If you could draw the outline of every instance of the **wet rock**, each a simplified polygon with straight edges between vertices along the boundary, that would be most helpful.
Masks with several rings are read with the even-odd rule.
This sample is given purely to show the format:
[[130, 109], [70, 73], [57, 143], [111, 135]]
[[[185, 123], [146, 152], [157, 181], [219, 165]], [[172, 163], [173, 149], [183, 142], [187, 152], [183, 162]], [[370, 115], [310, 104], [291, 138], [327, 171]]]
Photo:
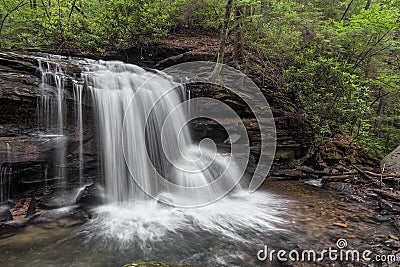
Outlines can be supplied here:
[[7, 199], [7, 204], [10, 208], [14, 208], [16, 206], [16, 202], [13, 200], [9, 199], [8, 201]]
[[393, 224], [396, 230], [397, 228], [397, 231], [400, 231], [400, 220], [395, 220], [394, 219]]
[[344, 193], [352, 194], [355, 193], [355, 189], [351, 184], [342, 182], [329, 182], [324, 185], [327, 186], [327, 187], [335, 189]]
[[223, 143], [228, 144], [234, 144], [238, 142], [241, 138], [241, 135], [237, 134], [233, 134], [227, 138]]
[[305, 184], [318, 187], [322, 187], [322, 179], [311, 179], [304, 181]]
[[380, 202], [380, 206], [381, 208], [390, 212], [392, 212], [399, 213], [400, 211], [400, 207], [390, 202], [383, 199]]
[[174, 204], [173, 196], [169, 194], [162, 193], [157, 196], [157, 204], [164, 207], [169, 208], [173, 206]]
[[39, 217], [40, 218], [41, 218], [41, 214], [36, 214], [34, 215], [30, 218], [28, 219], [26, 223], [29, 224], [33, 224], [40, 223]]
[[8, 206], [0, 206], [0, 222], [5, 222], [13, 220], [13, 217], [10, 211]]
[[271, 175], [273, 176], [282, 177], [292, 177], [296, 179], [303, 178], [301, 177], [306, 177], [304, 173], [303, 172], [296, 169], [277, 169], [273, 171], [271, 171]]
[[336, 174], [340, 172], [339, 170], [335, 168], [336, 169], [332, 169], [331, 172], [332, 174]]
[[28, 210], [27, 208], [26, 216], [24, 217], [29, 217], [35, 215], [37, 208], [37, 202], [35, 197], [32, 197], [29, 203]]
[[382, 166], [382, 168], [384, 164], [386, 172], [393, 173], [400, 173], [400, 146], [399, 146], [392, 152], [383, 159], [381, 164]]
[[354, 195], [350, 195], [344, 199], [349, 202], [350, 201], [365, 202], [365, 200], [362, 196]]
[[4, 224], [0, 224], [0, 239], [9, 237], [14, 235], [19, 232], [19, 230], [22, 228], [18, 225], [10, 224], [6, 224], [6, 223]]
[[193, 267], [190, 265], [171, 265], [163, 263], [157, 262], [136, 262], [128, 264], [127, 264], [122, 267]]
[[392, 220], [393, 218], [393, 216], [389, 215], [385, 215], [378, 214], [374, 215], [372, 219], [377, 222], [387, 222]]
[[104, 201], [104, 189], [99, 185], [95, 183], [94, 183], [87, 186], [82, 190], [79, 193], [76, 199], [76, 203], [80, 205], [85, 208], [101, 205]]

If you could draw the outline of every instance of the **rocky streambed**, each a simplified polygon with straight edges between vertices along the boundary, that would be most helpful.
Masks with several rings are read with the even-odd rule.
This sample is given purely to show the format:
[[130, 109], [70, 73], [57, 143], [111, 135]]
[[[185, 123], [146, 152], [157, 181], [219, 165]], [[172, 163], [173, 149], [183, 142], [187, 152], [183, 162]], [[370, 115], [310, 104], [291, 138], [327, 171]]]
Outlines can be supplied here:
[[[161, 239], [155, 239], [148, 244], [134, 241], [136, 237], [128, 235], [138, 232], [123, 230], [127, 236], [97, 236], [93, 223], [99, 223], [95, 209], [92, 217], [78, 215], [80, 209], [76, 206], [45, 211], [37, 208], [36, 213], [29, 218], [30, 222], [7, 236], [0, 238], [0, 263], [7, 263], [6, 266], [30, 266], [50, 266], [55, 263], [59, 266], [69, 266], [73, 264], [81, 264], [93, 266], [121, 266], [129, 262], [140, 261], [161, 261], [177, 265], [210, 266], [332, 266], [338, 264], [356, 266], [369, 266], [370, 262], [363, 260], [352, 262], [339, 262], [326, 258], [320, 262], [280, 262], [276, 260], [271, 262], [257, 260], [257, 252], [267, 245], [270, 249], [281, 250], [314, 250], [319, 252], [330, 247], [336, 248], [337, 239], [346, 239], [347, 248], [361, 251], [371, 250], [371, 259], [377, 255], [397, 255], [400, 246], [398, 224], [386, 219], [388, 215], [397, 216], [384, 208], [378, 200], [371, 198], [363, 203], [349, 198], [350, 194], [345, 190], [340, 192], [327, 188], [322, 188], [299, 181], [286, 181], [271, 179], [264, 183], [261, 195], [252, 197], [264, 199], [264, 202], [255, 213], [263, 211], [262, 217], [271, 224], [260, 224], [254, 229], [241, 230], [242, 241], [218, 231], [192, 228], [184, 228], [163, 234]], [[111, 213], [118, 217], [118, 222], [126, 227], [135, 227], [136, 217], [123, 216]], [[152, 220], [147, 220], [147, 227], [156, 237], [164, 227], [152, 228]], [[234, 228], [235, 220], [254, 220], [251, 210], [248, 215], [244, 214], [242, 218], [230, 218]], [[200, 223], [195, 211], [192, 224]], [[216, 222], [211, 219], [206, 223], [210, 227]], [[16, 221], [21, 220], [25, 215], [15, 216]], [[115, 218], [109, 218], [113, 221], [114, 227], [118, 227]], [[21, 210], [28, 211], [27, 202]], [[172, 211], [171, 216], [183, 216]], [[12, 223], [2, 224], [11, 227]]]

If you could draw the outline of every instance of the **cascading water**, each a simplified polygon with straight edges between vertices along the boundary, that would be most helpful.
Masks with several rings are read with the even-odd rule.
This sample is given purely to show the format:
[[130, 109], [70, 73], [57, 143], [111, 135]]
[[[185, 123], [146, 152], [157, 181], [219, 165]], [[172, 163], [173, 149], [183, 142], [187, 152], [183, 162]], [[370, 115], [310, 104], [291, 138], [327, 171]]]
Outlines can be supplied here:
[[38, 59], [39, 71], [41, 75], [41, 82], [40, 86], [42, 95], [40, 101], [38, 101], [38, 107], [39, 125], [46, 127], [46, 135], [54, 137], [57, 144], [56, 155], [57, 175], [60, 180], [61, 188], [65, 187], [67, 177], [66, 176], [66, 161], [65, 148], [64, 123], [64, 112], [65, 108], [64, 101], [64, 84], [65, 74], [59, 64]]
[[6, 201], [9, 197], [11, 184], [12, 174], [13, 172], [11, 167], [7, 165], [4, 165], [0, 164], [0, 204]]
[[[181, 84], [174, 82], [172, 78], [160, 73], [155, 74], [133, 65], [125, 64], [121, 62], [101, 62], [91, 64], [85, 67], [83, 74], [86, 83], [92, 94], [95, 108], [98, 118], [102, 148], [103, 165], [107, 196], [110, 202], [117, 202], [131, 200], [142, 200], [147, 199], [142, 190], [154, 196], [162, 194], [163, 200], [172, 201], [177, 198], [194, 205], [201, 202], [215, 199], [215, 194], [219, 193], [232, 187], [236, 183], [231, 169], [224, 175], [228, 176], [226, 184], [218, 183], [210, 189], [202, 189], [201, 187], [209, 184], [223, 172], [227, 165], [227, 159], [221, 155], [215, 155], [212, 151], [204, 149], [200, 150], [192, 141], [188, 127], [179, 128], [187, 122], [183, 110], [173, 111], [182, 101], [185, 96], [185, 89]], [[195, 195], [179, 195], [167, 182], [180, 186], [198, 188]], [[156, 171], [167, 180], [166, 184], [156, 179]], [[142, 189], [135, 183], [133, 177], [134, 177]], [[208, 162], [214, 160], [209, 167]]]
[[[167, 250], [168, 255], [160, 256], [168, 259], [175, 255], [168, 250], [179, 250], [178, 243], [188, 248], [186, 255], [189, 261], [195, 261], [195, 250], [210, 246], [209, 237], [217, 233], [231, 246], [235, 246], [238, 242], [248, 250], [252, 250], [247, 236], [252, 235], [253, 242], [258, 242], [266, 229], [280, 229], [275, 225], [286, 222], [279, 217], [287, 202], [279, 199], [273, 195], [260, 192], [250, 195], [236, 183], [242, 174], [228, 155], [223, 155], [214, 151], [212, 146], [194, 145], [187, 123], [187, 114], [191, 108], [198, 109], [197, 103], [185, 107], [180, 105], [190, 93], [170, 76], [160, 72], [145, 70], [137, 66], [114, 61], [73, 60], [73, 64], [80, 65], [81, 71], [80, 75], [68, 77], [57, 65], [43, 60], [39, 64], [42, 75], [42, 85], [43, 97], [40, 102], [39, 116], [42, 124], [50, 127], [48, 133], [59, 135], [68, 135], [65, 119], [64, 84], [72, 81], [71, 91], [75, 105], [75, 129], [74, 140], [80, 139], [78, 153], [81, 182], [84, 167], [83, 129], [86, 125], [83, 119], [84, 96], [91, 96], [94, 117], [97, 124], [92, 128], [96, 130], [99, 146], [99, 156], [101, 163], [101, 175], [104, 179], [107, 204], [92, 210], [93, 217], [76, 234], [65, 240], [67, 246], [77, 241], [81, 245], [83, 237], [89, 243], [100, 247], [124, 249], [136, 247], [135, 257], [148, 259], [153, 257], [153, 252], [160, 253]], [[237, 185], [237, 189], [226, 198], [207, 206], [202, 204], [214, 201]], [[66, 154], [58, 153], [58, 166], [66, 166]], [[230, 251], [223, 251], [218, 262], [232, 259]], [[148, 196], [150, 195], [175, 207], [166, 207]], [[182, 203], [198, 207], [194, 209], [179, 208]], [[180, 191], [180, 187], [195, 189], [190, 194]], [[60, 173], [66, 180], [66, 174]], [[60, 147], [59, 151], [66, 151]]]
[[[42, 79], [42, 96], [38, 111], [40, 124], [47, 127], [47, 134], [56, 135], [58, 144], [56, 162], [59, 177], [64, 184], [67, 180], [66, 167], [65, 142], [67, 138], [64, 134], [65, 120], [65, 93], [64, 84], [72, 81], [72, 92], [75, 103], [76, 138], [79, 143], [78, 155], [79, 159], [79, 177], [82, 184], [83, 170], [83, 93], [86, 88], [92, 97], [94, 111], [98, 125], [98, 136], [100, 141], [102, 166], [107, 198], [109, 203], [149, 199], [147, 195], [156, 196], [162, 201], [172, 204], [176, 202], [185, 203], [189, 206], [194, 206], [212, 201], [235, 186], [239, 173], [236, 169], [235, 164], [224, 156], [204, 147], [200, 148], [192, 142], [188, 127], [181, 127], [187, 123], [184, 110], [178, 106], [187, 96], [185, 88], [164, 73], [147, 71], [137, 66], [115, 61], [100, 61], [86, 60], [74, 61], [82, 70], [80, 78], [66, 75], [59, 64], [39, 58], [39, 69]], [[192, 193], [181, 193], [179, 187], [193, 188]], [[220, 176], [224, 177], [215, 181]]]
[[77, 123], [76, 127], [77, 137], [79, 141], [79, 147], [78, 151], [79, 155], [79, 178], [80, 184], [82, 184], [83, 174], [84, 165], [83, 152], [83, 98], [83, 93], [84, 85], [81, 83], [74, 81], [73, 86], [74, 96], [74, 100], [76, 104], [75, 110], [76, 109], [75, 115]]

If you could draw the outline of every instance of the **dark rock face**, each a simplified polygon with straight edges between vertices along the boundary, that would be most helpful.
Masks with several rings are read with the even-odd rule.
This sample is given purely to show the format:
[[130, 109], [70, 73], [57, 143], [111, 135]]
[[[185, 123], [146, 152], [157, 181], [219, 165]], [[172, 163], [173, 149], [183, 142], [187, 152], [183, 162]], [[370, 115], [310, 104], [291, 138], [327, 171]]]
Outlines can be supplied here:
[[95, 183], [92, 184], [87, 186], [78, 194], [78, 195], [76, 199], [76, 203], [81, 205], [84, 208], [88, 208], [100, 205], [104, 202], [104, 189], [99, 185]]
[[[312, 137], [312, 130], [310, 124], [301, 115], [291, 112], [271, 107], [276, 127], [277, 145], [276, 149], [275, 162], [276, 165], [290, 166], [295, 161], [304, 157], [307, 153], [311, 145]], [[260, 145], [262, 137], [259, 130], [257, 121], [254, 116], [251, 110], [243, 100], [238, 96], [222, 88], [212, 87], [208, 85], [196, 84], [190, 84], [188, 87], [193, 97], [211, 97], [229, 105], [242, 119], [247, 131], [249, 137], [251, 154], [257, 160], [260, 156]], [[228, 136], [227, 132], [216, 121], [203, 119], [198, 120], [191, 124], [195, 137], [198, 141], [202, 138], [210, 138], [217, 142], [223, 142]], [[226, 126], [235, 129], [235, 123], [230, 126]], [[224, 122], [229, 125], [228, 121]]]
[[37, 62], [33, 56], [27, 56], [5, 51], [0, 51], [0, 126], [7, 124], [11, 124], [15, 123], [32, 126], [35, 121], [36, 123], [36, 101], [38, 96], [40, 95], [39, 86], [40, 79], [36, 76]]
[[[38, 195], [53, 192], [60, 186], [59, 164], [57, 157], [61, 141], [65, 146], [65, 154], [68, 158], [67, 165], [67, 176], [71, 178], [77, 176], [79, 166], [76, 162], [79, 142], [75, 124], [76, 118], [74, 109], [76, 105], [73, 101], [72, 82], [67, 79], [64, 85], [65, 95], [65, 110], [68, 110], [64, 123], [64, 137], [57, 136], [57, 130], [47, 130], [47, 124], [41, 122], [43, 114], [39, 114], [38, 108], [42, 103], [42, 94], [46, 95], [47, 99], [55, 98], [57, 90], [54, 86], [50, 86], [44, 92], [40, 85], [41, 81], [38, 58], [47, 58], [46, 54], [32, 54], [24, 52], [15, 52], [0, 50], [0, 193], [0, 204], [5, 202], [9, 198], [13, 198], [33, 193]], [[93, 127], [91, 121], [91, 107], [84, 103], [83, 110], [85, 126], [90, 123], [91, 127], [84, 127], [85, 131], [83, 135], [84, 155], [85, 162], [91, 162], [90, 171], [97, 168], [96, 163], [97, 143], [93, 138]], [[54, 63], [50, 62], [50, 67], [54, 68], [56, 63], [60, 65], [64, 72], [68, 75], [78, 77], [81, 69], [67, 61], [55, 58]], [[57, 118], [53, 115], [57, 113], [48, 109], [50, 125], [57, 125]], [[75, 187], [79, 179], [68, 179], [68, 186]], [[53, 103], [52, 109], [57, 108]]]
[[5, 222], [13, 220], [13, 217], [8, 206], [0, 206], [0, 222]]

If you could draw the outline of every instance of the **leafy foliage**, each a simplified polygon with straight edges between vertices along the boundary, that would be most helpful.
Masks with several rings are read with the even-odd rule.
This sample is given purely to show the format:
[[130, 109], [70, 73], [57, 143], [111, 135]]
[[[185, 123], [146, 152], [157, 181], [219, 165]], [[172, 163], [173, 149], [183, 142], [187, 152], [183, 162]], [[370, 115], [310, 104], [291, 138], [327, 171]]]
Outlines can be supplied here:
[[[337, 133], [347, 134], [354, 142], [382, 156], [397, 146], [400, 141], [400, 0], [355, 1], [351, 0], [317, 0], [313, 1], [299, 0], [235, 0], [236, 9], [232, 14], [228, 38], [233, 42], [243, 42], [245, 52], [237, 65], [250, 72], [254, 76], [261, 77], [261, 84], [272, 89], [284, 99], [282, 106], [291, 111], [301, 113], [313, 124], [316, 143], [323, 143]], [[0, 5], [0, 43], [1, 47], [39, 49], [72, 47], [84, 53], [88, 51], [104, 52], [124, 47], [140, 39], [164, 35], [178, 30], [205, 31], [213, 32], [222, 28], [226, 1], [210, 0], [1, 0]]]

